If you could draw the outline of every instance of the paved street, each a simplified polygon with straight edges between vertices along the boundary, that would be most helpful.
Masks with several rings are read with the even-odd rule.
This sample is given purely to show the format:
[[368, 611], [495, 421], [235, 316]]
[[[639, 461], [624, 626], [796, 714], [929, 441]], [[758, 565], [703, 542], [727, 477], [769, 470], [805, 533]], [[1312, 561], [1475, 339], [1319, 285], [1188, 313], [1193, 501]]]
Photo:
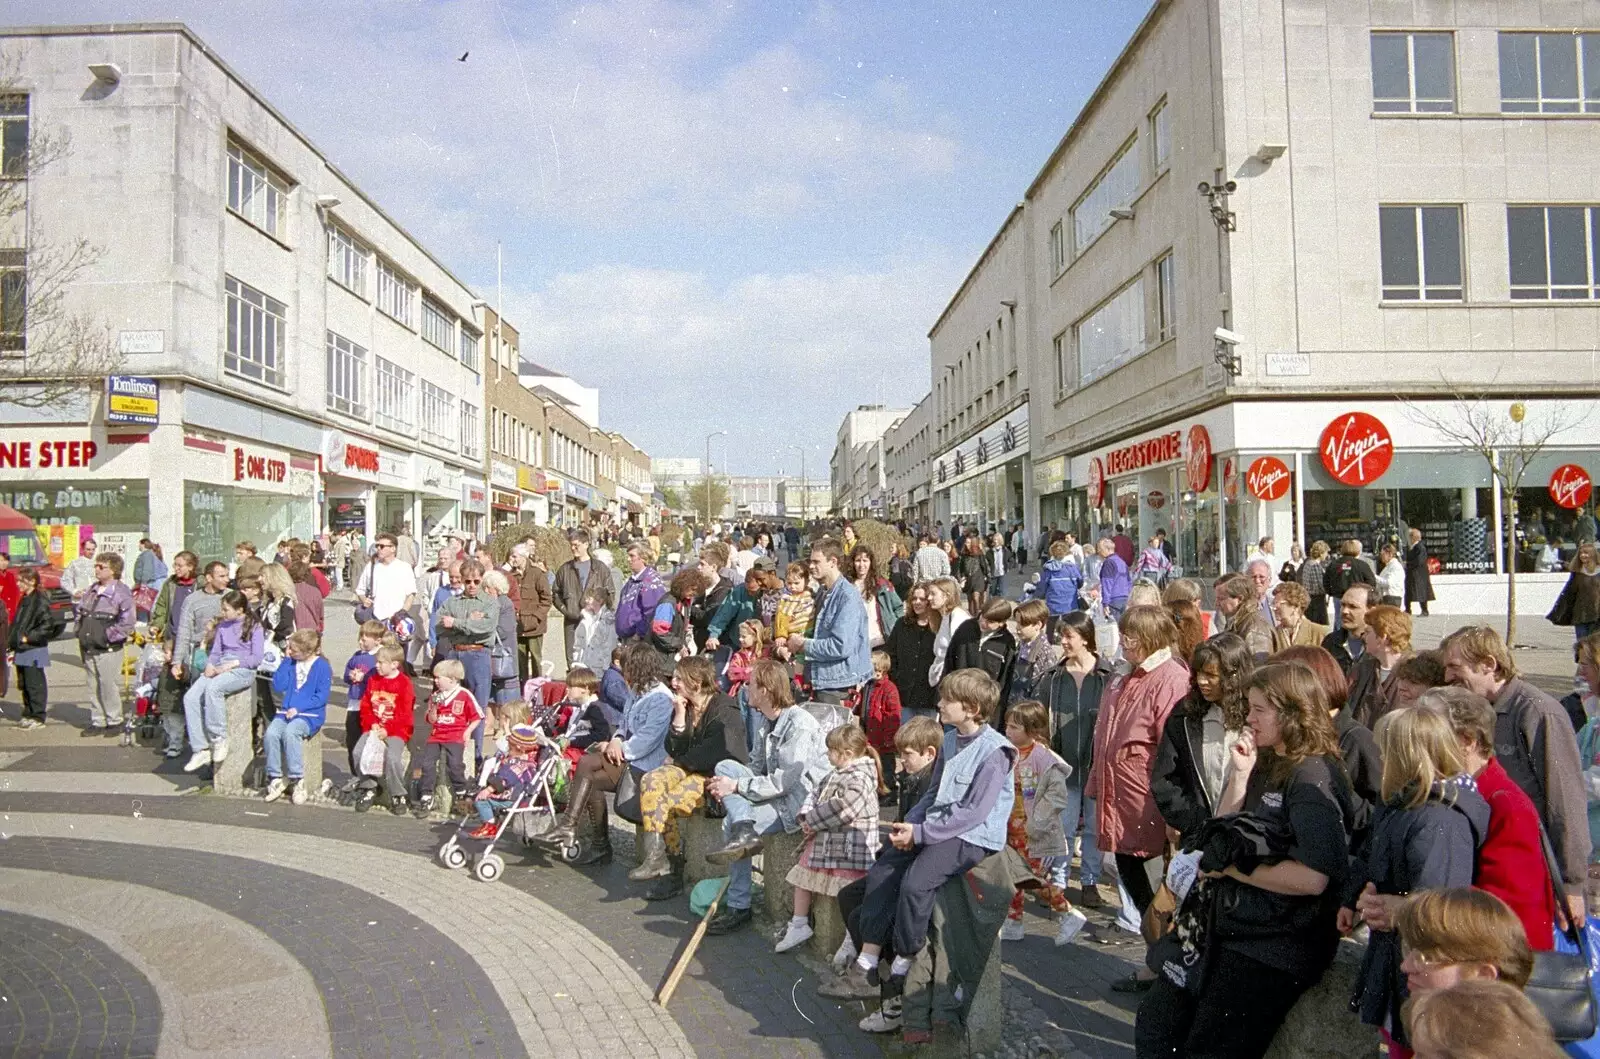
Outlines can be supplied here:
[[[626, 878], [628, 856], [599, 871], [579, 872], [534, 853], [512, 852], [504, 881], [489, 886], [440, 868], [431, 858], [447, 826], [327, 806], [297, 807], [197, 793], [198, 783], [146, 748], [80, 738], [84, 679], [69, 644], [60, 644], [52, 670], [52, 721], [37, 733], [16, 729], [16, 692], [6, 699], [0, 733], [0, 1035], [0, 1055], [331, 1055], [878, 1056], [883, 1046], [852, 1026], [866, 1009], [819, 999], [811, 960], [771, 954], [767, 923], [737, 936], [707, 939], [667, 1013], [649, 1001], [692, 925], [685, 902], [646, 906]], [[1060, 951], [1052, 945], [1053, 924], [1029, 904], [1029, 938], [1005, 948], [1008, 1018], [1027, 1020], [1064, 1055], [1128, 1057], [1134, 1004], [1107, 989], [1140, 955], [1097, 913], [1089, 936]], [[1535, 646], [1517, 656], [1534, 678], [1555, 692], [1571, 686], [1567, 632], [1530, 620], [1520, 639]], [[327, 656], [339, 664], [354, 645], [348, 602], [335, 598], [329, 605]], [[344, 753], [329, 737], [322, 742], [328, 776], [343, 779]], [[1427, 646], [1459, 621], [1420, 622], [1419, 640]], [[326, 732], [342, 732], [341, 709], [334, 708]]]

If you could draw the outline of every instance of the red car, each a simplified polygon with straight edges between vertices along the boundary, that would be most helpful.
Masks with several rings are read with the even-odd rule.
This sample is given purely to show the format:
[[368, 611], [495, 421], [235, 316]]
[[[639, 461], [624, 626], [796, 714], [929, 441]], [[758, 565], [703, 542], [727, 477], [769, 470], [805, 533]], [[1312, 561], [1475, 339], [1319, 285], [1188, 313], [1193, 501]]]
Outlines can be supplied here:
[[13, 569], [29, 568], [37, 571], [40, 582], [47, 594], [53, 615], [62, 623], [69, 623], [72, 617], [72, 601], [70, 596], [61, 586], [62, 569], [51, 565], [31, 519], [6, 505], [0, 505], [0, 550], [8, 554]]

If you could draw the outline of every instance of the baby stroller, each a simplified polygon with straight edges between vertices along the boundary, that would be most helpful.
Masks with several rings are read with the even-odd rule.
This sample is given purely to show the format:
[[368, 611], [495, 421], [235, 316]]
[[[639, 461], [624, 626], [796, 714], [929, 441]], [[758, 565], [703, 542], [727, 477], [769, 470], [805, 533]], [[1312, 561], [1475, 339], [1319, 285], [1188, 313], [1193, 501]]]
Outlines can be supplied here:
[[121, 740], [121, 746], [134, 746], [137, 739], [149, 740], [154, 738], [159, 730], [160, 718], [156, 695], [162, 672], [167, 663], [161, 643], [147, 640], [147, 628], [139, 625], [128, 646], [138, 649], [132, 664], [134, 709], [124, 711], [124, 727]]
[[[467, 813], [436, 854], [442, 866], [452, 869], [466, 868], [470, 859], [472, 874], [482, 882], [493, 882], [504, 872], [504, 860], [495, 850], [495, 845], [509, 834], [528, 844], [541, 828], [547, 828], [558, 813], [553, 788], [558, 773], [564, 775], [565, 763], [561, 746], [536, 725], [517, 725], [508, 737], [512, 748], [533, 752], [533, 772], [512, 796], [510, 805], [499, 812], [498, 819], [486, 829], [487, 835], [474, 834], [480, 827], [476, 813]], [[498, 755], [486, 762], [480, 781], [480, 792], [501, 764]], [[580, 849], [574, 845], [561, 850], [564, 859], [571, 860], [578, 856]], [[475, 855], [469, 855], [468, 846], [485, 843]]]

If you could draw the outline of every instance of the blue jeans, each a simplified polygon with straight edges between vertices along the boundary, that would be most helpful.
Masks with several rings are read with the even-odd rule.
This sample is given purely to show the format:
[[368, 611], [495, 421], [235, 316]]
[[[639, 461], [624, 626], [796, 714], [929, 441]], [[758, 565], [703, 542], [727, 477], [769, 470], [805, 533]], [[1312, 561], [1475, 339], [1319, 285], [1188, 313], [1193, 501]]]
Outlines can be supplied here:
[[[738, 794], [730, 794], [723, 798], [726, 815], [724, 826], [724, 837], [731, 836], [734, 825], [741, 821], [751, 821], [758, 835], [778, 834], [785, 830], [778, 816], [776, 807], [769, 803], [753, 803]], [[752, 869], [750, 858], [732, 862], [729, 868], [730, 883], [726, 895], [727, 906], [734, 909], [749, 909], [751, 904]], [[755, 774], [744, 765], [732, 760], [724, 760], [715, 766], [715, 775], [735, 779], [752, 778]]]
[[270, 722], [264, 737], [267, 776], [271, 779], [286, 777], [291, 780], [298, 780], [304, 777], [303, 759], [304, 744], [310, 737], [310, 726], [304, 719], [297, 717], [290, 721], [279, 715]]
[[746, 688], [741, 688], [737, 700], [744, 719], [746, 736], [747, 750], [753, 755], [762, 729], [764, 719], [760, 712], [749, 702]]
[[1600, 627], [1594, 624], [1578, 623], [1574, 625], [1575, 640], [1580, 641], [1586, 638], [1598, 628]]
[[191, 749], [197, 752], [225, 739], [227, 734], [226, 695], [254, 687], [256, 676], [254, 670], [238, 667], [211, 677], [199, 676], [190, 687], [183, 699], [187, 731]]
[[[490, 696], [492, 665], [489, 650], [468, 651], [458, 650], [453, 655], [454, 659], [462, 664], [465, 671], [464, 685], [474, 697], [480, 708], [486, 715], [492, 700]], [[475, 760], [481, 761], [483, 757], [482, 749], [484, 724], [480, 723], [474, 731], [474, 739], [476, 751]]]
[[1080, 884], [1086, 888], [1097, 883], [1104, 855], [1097, 849], [1097, 806], [1095, 800], [1085, 797], [1083, 787], [1068, 785], [1068, 807], [1062, 812], [1061, 817], [1067, 852], [1054, 867], [1052, 882], [1059, 890], [1067, 885], [1075, 836], [1080, 834], [1079, 819], [1082, 816]]
[[485, 823], [493, 823], [496, 811], [508, 809], [513, 803], [508, 799], [479, 799], [474, 802], [476, 810], [481, 820]]

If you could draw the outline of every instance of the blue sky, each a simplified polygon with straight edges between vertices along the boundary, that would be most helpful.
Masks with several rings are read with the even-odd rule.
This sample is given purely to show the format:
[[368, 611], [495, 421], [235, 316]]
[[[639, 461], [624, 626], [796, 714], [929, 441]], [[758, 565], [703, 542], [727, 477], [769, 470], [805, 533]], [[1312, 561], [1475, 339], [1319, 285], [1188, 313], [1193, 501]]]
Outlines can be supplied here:
[[1146, 12], [1151, 0], [1067, 0], [979, 4], [949, 0], [795, 3], [506, 0], [256, 0], [4, 0], [6, 23], [184, 20], [387, 210], [468, 282], [494, 298], [496, 242], [504, 246], [505, 313], [523, 332], [525, 354], [602, 388], [602, 421], [658, 456], [696, 455], [710, 430], [729, 429], [728, 461], [734, 474], [797, 469], [778, 444], [816, 445], [822, 467], [843, 413], [860, 402], [914, 403], [928, 389], [927, 330]]

